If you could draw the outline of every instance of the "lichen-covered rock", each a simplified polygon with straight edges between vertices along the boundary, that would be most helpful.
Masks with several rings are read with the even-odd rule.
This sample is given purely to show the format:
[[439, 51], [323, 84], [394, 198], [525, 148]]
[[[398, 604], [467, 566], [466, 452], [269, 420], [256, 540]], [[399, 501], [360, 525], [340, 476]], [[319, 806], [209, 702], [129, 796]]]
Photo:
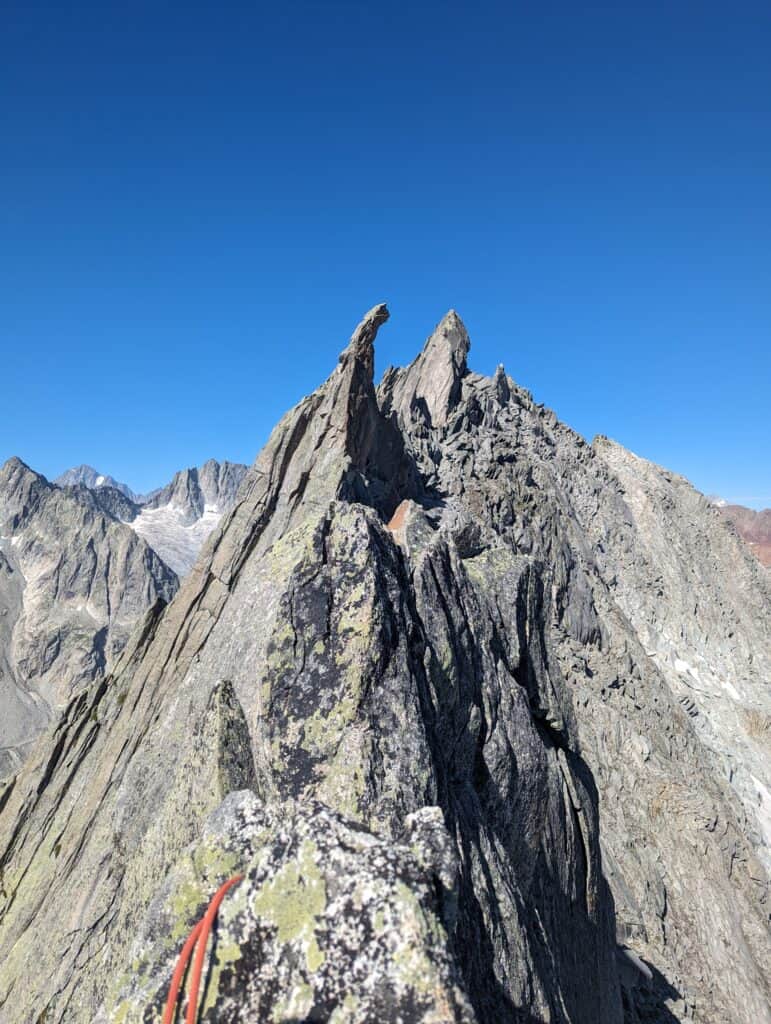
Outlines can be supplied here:
[[[416, 837], [421, 825], [414, 820], [407, 841], [417, 844], [415, 853], [405, 843], [389, 842], [315, 803], [291, 803], [272, 815], [250, 791], [233, 792], [204, 825], [200, 838], [169, 873], [130, 952], [130, 968], [95, 1019], [99, 1022], [150, 1024], [161, 1020], [179, 945], [202, 914], [216, 887], [237, 872], [244, 879], [230, 891], [219, 912], [216, 931], [208, 956], [198, 1020], [214, 1024], [313, 1021], [424, 1024], [470, 1023], [475, 1019], [463, 992], [442, 919], [442, 882], [453, 884], [440, 850]], [[450, 849], [446, 833], [439, 847]], [[441, 830], [440, 816], [430, 823]]]

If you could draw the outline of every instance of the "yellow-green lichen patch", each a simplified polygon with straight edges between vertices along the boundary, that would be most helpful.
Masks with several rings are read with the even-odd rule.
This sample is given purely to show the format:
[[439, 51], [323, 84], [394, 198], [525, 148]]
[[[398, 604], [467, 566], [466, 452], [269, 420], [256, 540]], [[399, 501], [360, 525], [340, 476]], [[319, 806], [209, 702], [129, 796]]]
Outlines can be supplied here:
[[193, 855], [193, 864], [198, 875], [208, 880], [231, 876], [238, 866], [238, 859], [236, 854], [232, 851], [225, 850], [215, 843], [203, 841], [196, 849]]
[[111, 1024], [125, 1024], [133, 1007], [131, 1000], [123, 1000], [115, 1009], [111, 1015]]
[[299, 943], [305, 953], [308, 969], [315, 972], [324, 961], [324, 955], [317, 943], [315, 931], [317, 920], [325, 911], [327, 899], [325, 882], [316, 860], [317, 850], [316, 843], [305, 839], [296, 858], [289, 862], [275, 875], [264, 883], [253, 898], [252, 905], [255, 913], [269, 922], [276, 928], [278, 943]]
[[220, 990], [220, 978], [223, 971], [228, 965], [238, 962], [242, 956], [242, 950], [237, 941], [221, 941], [217, 942], [214, 952], [212, 964], [209, 972], [207, 985], [201, 1010], [201, 1015], [215, 1006]]
[[170, 900], [170, 906], [173, 922], [171, 929], [171, 939], [176, 941], [184, 937], [189, 931], [191, 924], [195, 917], [196, 912], [205, 899], [199, 879], [186, 879], [180, 886], [178, 886]]
[[342, 699], [334, 705], [328, 713], [320, 709], [304, 722], [303, 737], [303, 747], [315, 756], [324, 757], [334, 752], [340, 744], [345, 728], [354, 721], [358, 707], [353, 695], [347, 692]]
[[488, 591], [491, 579], [499, 579], [511, 571], [516, 562], [512, 553], [506, 547], [492, 547], [473, 557], [464, 559], [463, 564], [472, 581], [483, 591]]
[[316, 798], [341, 813], [358, 820], [362, 820], [361, 804], [366, 788], [364, 765], [370, 760], [370, 740], [361, 729], [352, 728], [347, 731], [344, 742], [339, 742], [334, 757], [324, 767], [323, 778], [316, 790]]
[[267, 559], [271, 577], [287, 577], [292, 570], [306, 559], [314, 560], [314, 554], [315, 536], [318, 523], [313, 521], [306, 521], [287, 533], [274, 543], [267, 554]]
[[176, 887], [169, 901], [173, 922], [170, 934], [172, 940], [177, 941], [187, 935], [199, 909], [211, 895], [212, 888], [234, 873], [237, 868], [237, 857], [233, 852], [224, 850], [216, 844], [202, 842], [191, 856], [186, 858], [182, 867], [183, 875]]

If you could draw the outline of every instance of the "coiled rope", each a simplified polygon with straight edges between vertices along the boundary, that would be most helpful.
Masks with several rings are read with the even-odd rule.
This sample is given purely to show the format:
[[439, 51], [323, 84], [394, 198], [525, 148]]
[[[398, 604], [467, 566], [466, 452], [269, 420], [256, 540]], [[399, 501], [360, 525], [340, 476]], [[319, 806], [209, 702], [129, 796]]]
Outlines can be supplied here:
[[202, 918], [196, 923], [186, 941], [181, 952], [172, 978], [163, 1018], [163, 1024], [172, 1024], [183, 979], [194, 948], [195, 954], [190, 982], [187, 1013], [185, 1024], [195, 1024], [196, 1020], [199, 990], [208, 939], [221, 902], [230, 888], [242, 880], [243, 876], [238, 875], [231, 878], [218, 889], [209, 904]]

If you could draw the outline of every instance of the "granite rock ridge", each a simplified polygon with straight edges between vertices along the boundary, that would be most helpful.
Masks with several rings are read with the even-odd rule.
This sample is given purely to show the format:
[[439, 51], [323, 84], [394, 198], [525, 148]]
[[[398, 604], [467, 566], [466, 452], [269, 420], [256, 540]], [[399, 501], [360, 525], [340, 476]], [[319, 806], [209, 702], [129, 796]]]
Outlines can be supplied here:
[[[762, 641], [771, 603], [750, 555], [736, 568], [729, 527], [682, 484], [624, 452], [584, 443], [500, 369], [489, 379], [468, 370], [468, 333], [455, 313], [445, 316], [414, 363], [373, 383], [373, 343], [389, 312], [382, 304], [365, 315], [328, 380], [282, 418], [171, 604], [151, 607], [109, 676], [75, 695], [51, 735], [0, 793], [0, 1021], [156, 1021], [180, 943], [220, 882], [237, 870], [246, 877], [225, 909], [201, 1012], [204, 1021], [606, 1022], [769, 1021], [766, 853], [762, 814], [746, 779], [732, 782], [724, 728], [736, 739], [750, 710], [740, 756], [752, 778], [767, 779]], [[695, 613], [661, 535], [676, 528], [678, 508], [711, 546], [712, 586], [702, 590]], [[698, 710], [703, 727], [682, 701], [674, 640], [703, 657], [702, 676], [735, 672], [737, 699], [724, 688]], [[671, 504], [671, 523], [654, 510], [661, 497]], [[683, 528], [677, 542], [686, 561], [690, 536]]]

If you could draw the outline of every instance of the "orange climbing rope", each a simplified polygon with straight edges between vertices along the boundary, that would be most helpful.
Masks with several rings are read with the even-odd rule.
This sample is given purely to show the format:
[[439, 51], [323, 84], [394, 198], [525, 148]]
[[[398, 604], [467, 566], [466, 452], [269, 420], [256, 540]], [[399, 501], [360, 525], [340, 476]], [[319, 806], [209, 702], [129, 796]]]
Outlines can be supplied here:
[[186, 1024], [195, 1024], [199, 991], [208, 938], [219, 907], [228, 890], [242, 880], [243, 876], [234, 876], [221, 886], [212, 899], [203, 917], [193, 928], [181, 951], [171, 982], [162, 1024], [172, 1024], [182, 982], [194, 947], [195, 953], [190, 983]]

